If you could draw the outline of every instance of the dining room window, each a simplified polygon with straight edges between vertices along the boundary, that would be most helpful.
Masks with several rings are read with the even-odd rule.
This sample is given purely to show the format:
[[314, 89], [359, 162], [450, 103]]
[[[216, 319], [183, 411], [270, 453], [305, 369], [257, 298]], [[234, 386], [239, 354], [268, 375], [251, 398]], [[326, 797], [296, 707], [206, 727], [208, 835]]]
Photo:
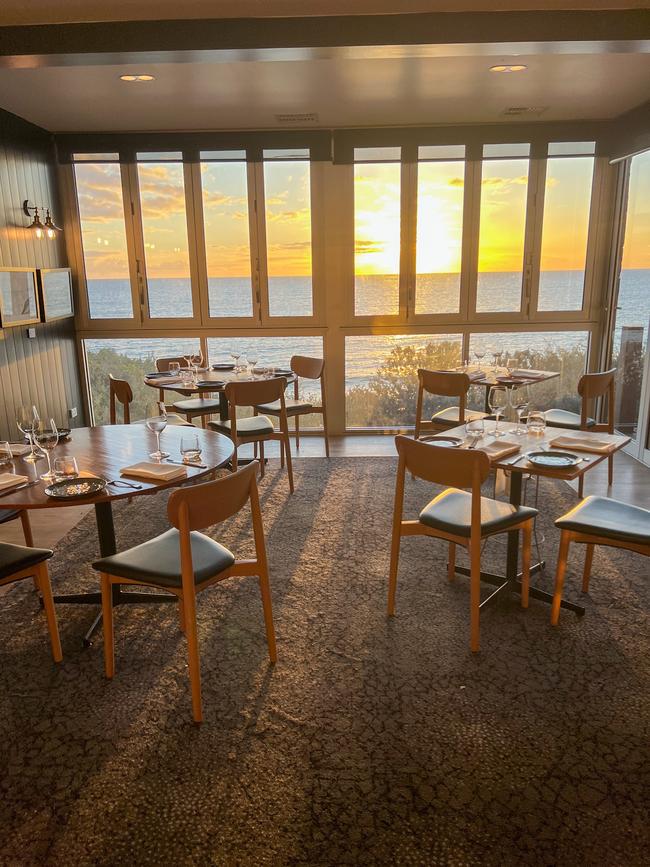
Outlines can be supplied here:
[[193, 314], [184, 172], [182, 153], [138, 153], [137, 169], [146, 271], [147, 293], [149, 316], [154, 319], [192, 318]]
[[111, 319], [133, 319], [134, 315], [126, 234], [121, 168], [118, 153], [96, 153], [92, 154], [75, 154], [73, 164], [89, 315], [92, 320]]
[[483, 146], [480, 201], [480, 227], [479, 231], [476, 311], [482, 313], [519, 312], [522, 306], [522, 298], [530, 144], [487, 144]]
[[309, 149], [267, 149], [263, 151], [264, 192], [266, 241], [266, 268], [268, 280], [268, 308], [270, 317], [309, 317], [313, 316], [311, 197], [311, 177]]

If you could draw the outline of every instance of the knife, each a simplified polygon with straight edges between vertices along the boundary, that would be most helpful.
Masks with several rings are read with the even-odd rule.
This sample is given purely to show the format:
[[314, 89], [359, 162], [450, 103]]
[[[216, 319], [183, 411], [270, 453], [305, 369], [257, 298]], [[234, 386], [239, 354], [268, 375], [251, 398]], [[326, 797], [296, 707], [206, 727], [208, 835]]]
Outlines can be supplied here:
[[505, 465], [509, 467], [513, 466], [523, 459], [528, 457], [530, 453], [527, 452], [519, 455], [513, 460], [510, 461]]
[[40, 480], [34, 480], [29, 482], [14, 486], [7, 490], [0, 492], [0, 497], [13, 493], [32, 486], [38, 484]]

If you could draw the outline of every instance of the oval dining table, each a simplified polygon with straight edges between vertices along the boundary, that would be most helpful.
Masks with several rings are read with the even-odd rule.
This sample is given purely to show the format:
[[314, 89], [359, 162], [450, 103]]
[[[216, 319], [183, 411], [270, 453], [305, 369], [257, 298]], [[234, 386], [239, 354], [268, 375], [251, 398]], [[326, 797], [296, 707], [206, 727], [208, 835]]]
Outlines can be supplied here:
[[[73, 429], [69, 437], [57, 445], [51, 454], [52, 461], [58, 457], [75, 457], [80, 472], [104, 478], [109, 483], [99, 495], [62, 499], [50, 497], [44, 492], [48, 484], [40, 479], [47, 466], [45, 458], [32, 465], [19, 456], [13, 459], [14, 470], [18, 475], [27, 476], [29, 480], [25, 485], [0, 493], [0, 508], [27, 510], [53, 509], [85, 505], [94, 505], [101, 558], [118, 553], [111, 505], [115, 501], [139, 496], [154, 495], [162, 490], [203, 479], [229, 462], [234, 452], [233, 441], [221, 434], [196, 428], [190, 430], [198, 437], [202, 451], [200, 465], [185, 464], [187, 475], [169, 480], [155, 481], [121, 475], [121, 469], [136, 463], [151, 460], [149, 455], [156, 450], [156, 437], [144, 424], [110, 425]], [[162, 462], [171, 466], [181, 462], [180, 438], [189, 428], [182, 426], [168, 426], [161, 435], [161, 449], [171, 455]], [[113, 586], [113, 605], [175, 601], [175, 597], [169, 594], [123, 592], [117, 584]], [[101, 593], [95, 592], [54, 596], [54, 602], [60, 604], [101, 604]], [[84, 637], [84, 645], [89, 645], [93, 633], [101, 622], [101, 611]], [[131, 487], [114, 482], [129, 483]]]

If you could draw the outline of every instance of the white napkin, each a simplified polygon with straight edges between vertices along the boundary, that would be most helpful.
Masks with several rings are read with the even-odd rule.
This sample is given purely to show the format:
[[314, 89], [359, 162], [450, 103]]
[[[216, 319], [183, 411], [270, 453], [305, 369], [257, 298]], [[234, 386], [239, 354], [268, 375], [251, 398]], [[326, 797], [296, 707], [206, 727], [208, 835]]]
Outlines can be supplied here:
[[126, 475], [156, 481], [169, 481], [178, 478], [182, 478], [187, 476], [187, 471], [185, 466], [173, 466], [168, 464], [143, 461], [139, 463], [120, 469], [121, 475]]
[[519, 370], [513, 370], [511, 375], [518, 377], [538, 378], [542, 378], [546, 376], [547, 372], [538, 370], [526, 369]]
[[615, 449], [615, 444], [607, 441], [576, 436], [562, 435], [549, 442], [551, 446], [562, 449], [569, 449], [594, 453], [600, 453], [607, 454]]
[[494, 441], [485, 446], [478, 447], [477, 449], [485, 452], [491, 460], [500, 460], [500, 459], [520, 451], [520, 445], [519, 443], [502, 440], [494, 440]]
[[17, 443], [11, 443], [9, 444], [12, 456], [19, 457], [24, 455], [30, 452], [30, 446], [25, 444]]
[[147, 383], [156, 385], [175, 384], [181, 382], [182, 378], [179, 376], [162, 376], [160, 377], [151, 377], [147, 378]]
[[23, 476], [12, 473], [0, 473], [0, 490], [6, 490], [29, 481], [28, 477]]

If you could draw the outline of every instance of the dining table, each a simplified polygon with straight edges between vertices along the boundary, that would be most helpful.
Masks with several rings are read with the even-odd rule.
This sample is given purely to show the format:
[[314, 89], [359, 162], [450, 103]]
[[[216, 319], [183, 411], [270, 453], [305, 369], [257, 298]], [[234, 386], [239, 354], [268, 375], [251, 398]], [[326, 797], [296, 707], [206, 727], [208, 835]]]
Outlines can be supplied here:
[[[496, 443], [512, 443], [518, 445], [518, 451], [501, 457], [492, 457], [486, 448], [492, 469], [506, 473], [509, 478], [509, 502], [516, 507], [522, 505], [522, 481], [525, 476], [550, 478], [571, 482], [587, 474], [611, 455], [625, 447], [630, 441], [630, 436], [547, 427], [542, 431], [531, 432], [527, 427], [523, 435], [514, 434], [517, 426], [501, 423], [499, 428], [505, 435], [497, 440], [489, 431], [476, 444], [477, 449]], [[521, 573], [519, 569], [519, 531], [508, 532], [505, 574], [481, 570], [481, 580], [497, 588], [481, 603], [481, 607], [486, 606], [499, 595], [509, 591], [521, 593]], [[574, 455], [576, 459], [574, 465], [563, 467], [542, 466], [529, 460], [535, 452], [544, 452], [550, 450], [560, 450]], [[464, 426], [457, 426], [440, 435], [441, 439], [454, 437], [461, 441], [461, 447], [469, 447]], [[530, 597], [552, 604], [553, 595], [531, 584], [529, 592]], [[585, 607], [563, 598], [562, 607], [582, 616], [585, 612]], [[551, 443], [560, 439], [567, 442], [580, 440], [581, 445], [572, 451], [569, 445], [554, 447]], [[545, 560], [531, 564], [530, 576], [546, 568]], [[470, 575], [469, 567], [456, 566], [456, 571], [461, 574]], [[590, 443], [600, 451], [586, 451]], [[429, 442], [435, 441], [436, 436], [426, 437]]]
[[[186, 473], [169, 480], [151, 480], [121, 473], [122, 469], [137, 463], [151, 461], [150, 454], [156, 450], [156, 437], [145, 425], [138, 423], [75, 428], [52, 451], [51, 458], [75, 457], [80, 476], [93, 476], [106, 480], [107, 486], [98, 493], [90, 496], [59, 498], [47, 495], [46, 489], [50, 483], [39, 478], [46, 468], [45, 458], [33, 464], [18, 456], [13, 459], [13, 471], [18, 475], [27, 477], [26, 483], [0, 491], [0, 508], [34, 511], [86, 505], [94, 507], [100, 556], [105, 557], [118, 553], [112, 504], [119, 500], [157, 494], [162, 490], [203, 480], [230, 462], [235, 448], [231, 439], [219, 433], [197, 429], [192, 431], [198, 438], [201, 450], [200, 463], [193, 464], [181, 462], [180, 441], [187, 428], [180, 426], [168, 426], [161, 435], [162, 449], [170, 454], [161, 463], [181, 466]], [[121, 591], [119, 583], [112, 587], [114, 605], [176, 601], [174, 595]], [[56, 604], [101, 605], [101, 593], [97, 591], [53, 596]], [[90, 645], [92, 635], [101, 622], [101, 610], [84, 636], [84, 645]]]
[[484, 402], [484, 411], [489, 414], [489, 397], [490, 389], [495, 386], [500, 386], [506, 389], [509, 394], [514, 388], [544, 383], [559, 377], [560, 373], [556, 371], [539, 370], [522, 368], [509, 371], [505, 368], [492, 368], [485, 370], [478, 368], [469, 368], [462, 366], [454, 369], [458, 372], [463, 372], [468, 374], [471, 386], [483, 387], [485, 391]]

